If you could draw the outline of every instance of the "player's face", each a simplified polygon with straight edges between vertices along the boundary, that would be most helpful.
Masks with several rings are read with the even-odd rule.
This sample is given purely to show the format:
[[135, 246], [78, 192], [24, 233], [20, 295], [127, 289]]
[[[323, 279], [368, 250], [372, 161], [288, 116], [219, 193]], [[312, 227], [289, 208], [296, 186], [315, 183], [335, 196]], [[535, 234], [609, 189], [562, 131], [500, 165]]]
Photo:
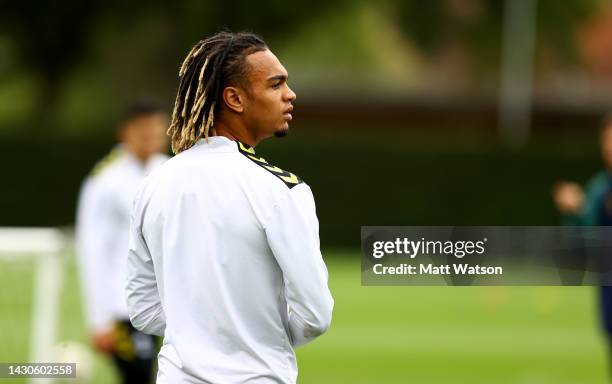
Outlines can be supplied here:
[[610, 170], [612, 170], [612, 124], [604, 129], [601, 134], [601, 151], [603, 160], [606, 167]]
[[139, 116], [128, 121], [122, 129], [121, 140], [135, 156], [144, 161], [154, 154], [159, 153], [163, 153], [167, 151], [167, 137], [165, 134], [167, 123], [167, 119], [165, 115], [160, 112], [155, 114], [145, 115]]
[[274, 54], [268, 50], [252, 53], [246, 59], [250, 67], [249, 77], [250, 87], [245, 105], [244, 116], [249, 127], [257, 138], [265, 138], [274, 135], [278, 137], [285, 136], [288, 132], [293, 110], [292, 102], [296, 99], [296, 95], [287, 85], [288, 73]]

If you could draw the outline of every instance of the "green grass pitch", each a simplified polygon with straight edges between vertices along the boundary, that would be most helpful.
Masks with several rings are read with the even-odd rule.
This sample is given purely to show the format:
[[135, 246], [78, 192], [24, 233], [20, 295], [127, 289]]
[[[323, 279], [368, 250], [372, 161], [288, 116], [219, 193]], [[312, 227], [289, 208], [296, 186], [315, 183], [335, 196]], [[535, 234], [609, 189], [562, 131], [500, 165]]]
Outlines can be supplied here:
[[[598, 327], [596, 308], [596, 289], [589, 287], [362, 287], [360, 283], [360, 261], [358, 252], [325, 252], [330, 276], [330, 286], [336, 302], [332, 327], [327, 333], [311, 344], [298, 349], [299, 383], [315, 384], [470, 383], [565, 384], [606, 382], [605, 345]], [[29, 298], [32, 269], [17, 263], [9, 264], [2, 262], [0, 266], [0, 342], [0, 362], [27, 361], [28, 304], [23, 298]], [[62, 298], [60, 339], [86, 343], [87, 337], [81, 313], [78, 283], [74, 261], [69, 259], [66, 264]], [[110, 364], [99, 356], [95, 362], [96, 372], [94, 383], [113, 383], [114, 375]], [[2, 384], [12, 381], [0, 378]]]

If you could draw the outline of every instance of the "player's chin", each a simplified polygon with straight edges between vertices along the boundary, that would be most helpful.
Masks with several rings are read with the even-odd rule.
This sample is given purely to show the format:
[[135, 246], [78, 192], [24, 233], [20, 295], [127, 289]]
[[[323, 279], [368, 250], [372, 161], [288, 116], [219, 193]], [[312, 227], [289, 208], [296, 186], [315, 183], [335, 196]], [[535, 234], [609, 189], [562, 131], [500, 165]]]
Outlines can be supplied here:
[[284, 123], [286, 124], [281, 128], [275, 131], [274, 134], [275, 137], [280, 138], [287, 136], [289, 132], [289, 128], [288, 123]]

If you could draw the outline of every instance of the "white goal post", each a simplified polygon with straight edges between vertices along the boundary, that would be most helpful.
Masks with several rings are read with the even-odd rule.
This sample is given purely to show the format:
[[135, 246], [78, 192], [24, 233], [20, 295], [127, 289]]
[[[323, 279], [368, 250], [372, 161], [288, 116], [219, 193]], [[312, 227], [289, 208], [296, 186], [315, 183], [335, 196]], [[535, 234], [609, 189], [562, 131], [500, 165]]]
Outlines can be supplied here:
[[[56, 228], [32, 228], [0, 227], [0, 260], [8, 260], [28, 258], [34, 262], [35, 269], [30, 330], [29, 363], [53, 363], [53, 349], [56, 343], [61, 287], [63, 279], [63, 261], [67, 246], [67, 238], [62, 231]], [[47, 383], [52, 380], [39, 378], [32, 381], [38, 383]], [[2, 330], [8, 333], [12, 330]]]

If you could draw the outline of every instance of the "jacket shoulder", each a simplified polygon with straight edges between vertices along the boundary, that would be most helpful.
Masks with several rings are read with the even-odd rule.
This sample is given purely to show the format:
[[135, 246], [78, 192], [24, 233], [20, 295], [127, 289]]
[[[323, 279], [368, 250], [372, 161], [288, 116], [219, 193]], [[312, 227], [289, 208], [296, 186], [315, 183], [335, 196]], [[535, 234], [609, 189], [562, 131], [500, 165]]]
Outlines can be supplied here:
[[118, 148], [115, 148], [105, 156], [96, 163], [90, 172], [89, 177], [94, 178], [100, 175], [118, 163], [124, 156], [124, 151]]
[[303, 181], [300, 177], [293, 173], [282, 169], [270, 163], [264, 158], [259, 156], [255, 153], [254, 149], [240, 142], [237, 142], [238, 150], [241, 155], [257, 166], [263, 169], [283, 183], [286, 187], [290, 189], [298, 185], [303, 183]]

